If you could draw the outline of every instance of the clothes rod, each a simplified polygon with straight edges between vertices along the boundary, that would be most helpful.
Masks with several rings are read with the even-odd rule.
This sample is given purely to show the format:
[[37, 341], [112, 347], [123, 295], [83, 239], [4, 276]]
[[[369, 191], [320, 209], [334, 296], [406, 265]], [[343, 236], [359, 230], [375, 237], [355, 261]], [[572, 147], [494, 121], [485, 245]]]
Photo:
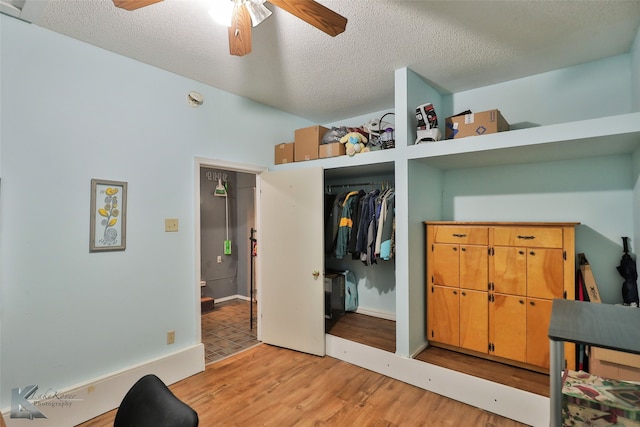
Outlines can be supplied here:
[[384, 188], [392, 187], [388, 181], [379, 181], [377, 182], [354, 183], [341, 184], [337, 184], [327, 185], [327, 189], [330, 193], [333, 188], [349, 188], [353, 187], [374, 186], [380, 186]]

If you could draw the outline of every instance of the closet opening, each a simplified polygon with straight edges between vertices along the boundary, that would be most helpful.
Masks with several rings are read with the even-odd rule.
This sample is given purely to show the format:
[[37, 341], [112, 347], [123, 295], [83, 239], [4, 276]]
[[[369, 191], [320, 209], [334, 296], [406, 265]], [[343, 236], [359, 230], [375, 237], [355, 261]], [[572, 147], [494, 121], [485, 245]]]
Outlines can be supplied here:
[[325, 333], [395, 353], [396, 349], [396, 327], [395, 227], [395, 186], [394, 167], [392, 163], [375, 165], [325, 170], [325, 244]]
[[196, 226], [198, 265], [196, 274], [199, 278], [200, 296], [200, 327], [201, 339], [205, 349], [205, 365], [217, 361], [258, 344], [257, 303], [257, 287], [255, 274], [256, 176], [259, 171], [246, 170], [234, 164], [197, 161], [197, 217]]

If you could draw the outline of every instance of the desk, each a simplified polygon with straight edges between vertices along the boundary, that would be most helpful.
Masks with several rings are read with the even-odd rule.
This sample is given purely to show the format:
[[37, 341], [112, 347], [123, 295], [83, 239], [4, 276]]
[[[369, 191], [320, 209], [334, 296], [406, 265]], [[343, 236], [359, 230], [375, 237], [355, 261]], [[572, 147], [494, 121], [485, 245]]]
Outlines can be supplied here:
[[548, 335], [550, 340], [550, 427], [562, 427], [562, 372], [564, 365], [564, 341], [594, 346], [631, 353], [640, 354], [640, 308], [558, 299], [554, 299], [552, 307], [552, 311]]

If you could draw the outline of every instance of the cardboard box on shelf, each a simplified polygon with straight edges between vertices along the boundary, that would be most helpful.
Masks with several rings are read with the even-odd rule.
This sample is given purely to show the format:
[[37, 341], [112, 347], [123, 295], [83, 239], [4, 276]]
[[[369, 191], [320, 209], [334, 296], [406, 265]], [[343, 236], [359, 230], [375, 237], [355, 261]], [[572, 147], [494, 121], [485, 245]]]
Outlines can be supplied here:
[[319, 148], [321, 141], [328, 129], [322, 126], [316, 125], [309, 127], [295, 130], [295, 144], [294, 157], [296, 162], [317, 159], [319, 158]]
[[445, 139], [457, 139], [471, 136], [475, 136], [488, 134], [505, 131], [509, 131], [509, 125], [498, 109], [494, 109], [477, 113], [473, 113], [449, 117], [445, 119]]
[[346, 154], [345, 144], [338, 142], [326, 144], [321, 144], [319, 148], [319, 158], [327, 158], [339, 156]]
[[292, 143], [283, 143], [275, 145], [274, 164], [282, 164], [294, 162], [294, 157], [295, 143], [291, 142]]

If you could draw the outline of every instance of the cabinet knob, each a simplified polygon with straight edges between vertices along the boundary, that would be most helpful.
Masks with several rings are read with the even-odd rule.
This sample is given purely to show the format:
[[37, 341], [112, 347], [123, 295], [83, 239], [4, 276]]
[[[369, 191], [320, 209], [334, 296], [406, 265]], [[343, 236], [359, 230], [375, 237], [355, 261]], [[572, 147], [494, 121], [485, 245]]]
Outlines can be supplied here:
[[312, 273], [313, 276], [316, 280], [319, 277], [320, 273], [318, 270], [314, 270]]
[[530, 305], [533, 306], [535, 306], [535, 302], [534, 301], [530, 301]]
[[453, 293], [455, 295], [457, 295], [457, 291], [454, 290]]
[[518, 252], [520, 255], [524, 255], [525, 253], [525, 252], [521, 250]]
[[519, 300], [520, 305], [521, 304], [524, 304], [524, 301], [523, 300]]
[[535, 251], [531, 251], [528, 253], [532, 256], [535, 256]]
[[467, 236], [466, 234], [462, 234], [454, 233], [453, 235], [452, 233], [453, 237], [462, 238], [466, 237]]
[[466, 296], [466, 292], [461, 292], [462, 297], [463, 296]]

